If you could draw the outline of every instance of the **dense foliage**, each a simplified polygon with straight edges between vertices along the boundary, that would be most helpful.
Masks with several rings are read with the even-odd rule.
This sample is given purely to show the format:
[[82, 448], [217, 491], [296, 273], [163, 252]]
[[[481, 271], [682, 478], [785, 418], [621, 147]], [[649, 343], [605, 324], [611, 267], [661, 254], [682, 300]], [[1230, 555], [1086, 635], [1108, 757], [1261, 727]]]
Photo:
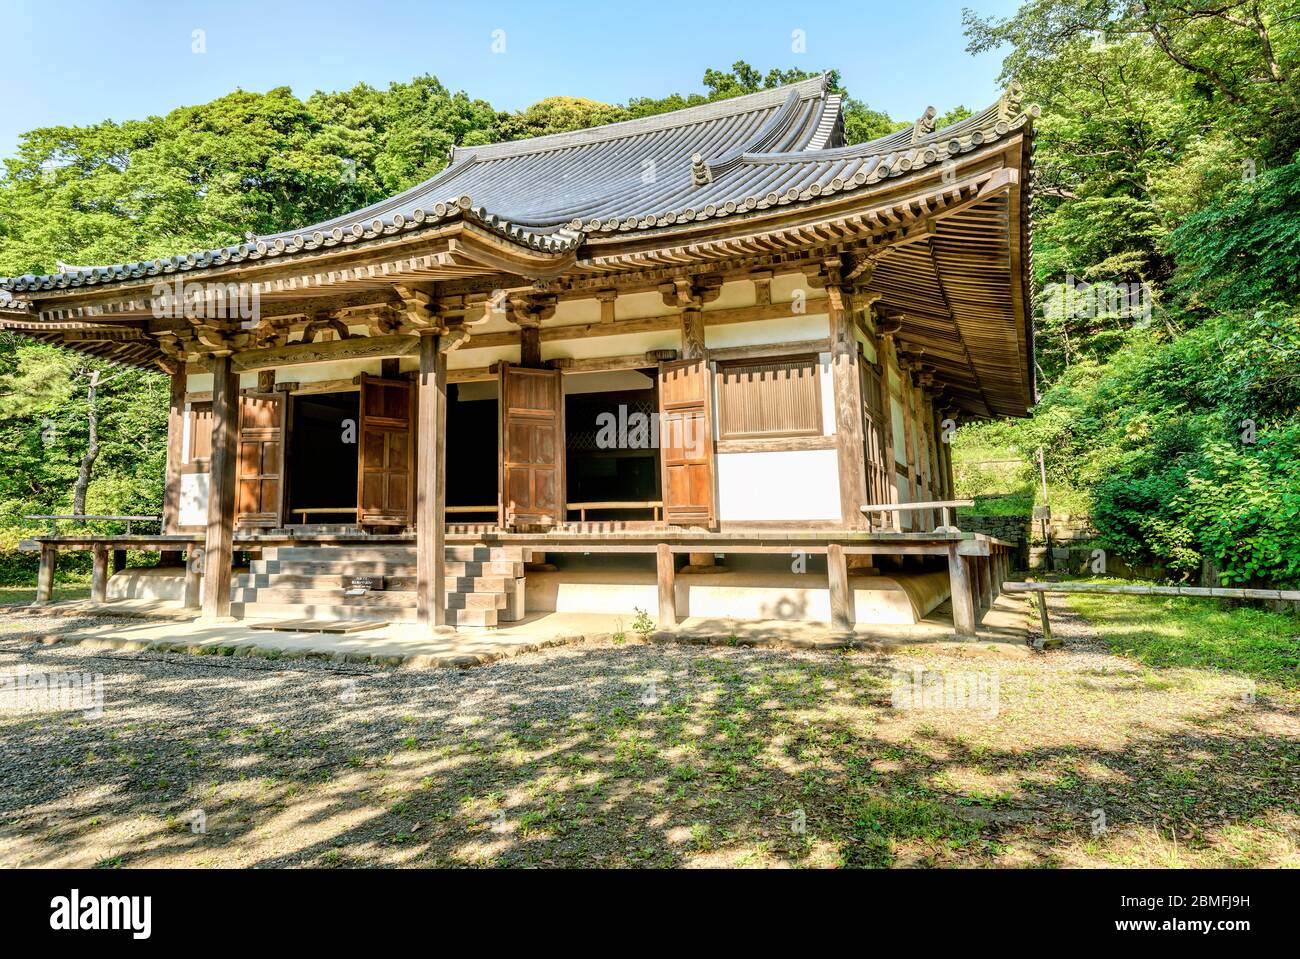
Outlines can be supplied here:
[[[1211, 560], [1230, 581], [1300, 582], [1300, 279], [1300, 79], [1300, 0], [1030, 0], [1006, 20], [965, 13], [971, 51], [1004, 50], [1004, 79], [1021, 81], [1027, 99], [1043, 106], [1037, 149], [1035, 275], [1045, 293], [1073, 281], [1065, 295], [1044, 295], [1038, 331], [1041, 402], [1028, 421], [965, 426], [957, 450], [1013, 458], [1044, 446], [1055, 500], [1083, 504], [1110, 548], [1190, 574]], [[760, 72], [742, 61], [727, 71], [706, 70], [700, 92], [612, 104], [558, 95], [509, 114], [424, 76], [380, 90], [365, 85], [299, 100], [288, 89], [234, 94], [157, 118], [30, 131], [0, 178], [0, 275], [53, 269], [57, 261], [96, 263], [167, 254], [312, 222], [393, 194], [443, 169], [451, 147], [535, 136], [658, 113], [802, 79], [802, 70]], [[86, 446], [87, 385], [96, 365], [0, 335], [0, 523], [31, 512], [68, 511]], [[94, 464], [87, 507], [113, 512], [158, 511], [166, 392], [157, 376], [106, 370], [98, 395], [101, 451]], [[833, 72], [834, 88], [845, 95], [848, 138], [857, 143], [907, 126], [849, 96]], [[1143, 290], [1143, 313], [1082, 308], [1079, 283]], [[970, 114], [960, 105], [938, 119], [942, 125]], [[1016, 481], [1031, 496], [1032, 471], [1019, 470]]]
[[[980, 457], [1045, 449], [1050, 485], [1068, 500], [1084, 502], [1104, 545], [1137, 560], [1158, 562], [1191, 577], [1210, 563], [1231, 583], [1300, 583], [1300, 105], [1300, 4], [1293, 0], [1029, 0], [1008, 20], [987, 20], [966, 12], [972, 50], [1011, 45], [1004, 67], [1043, 108], [1037, 155], [1035, 270], [1044, 295], [1038, 332], [1041, 401], [1030, 421], [972, 426], [961, 441]], [[1148, 313], [1078, 309], [1078, 283], [1141, 285], [1153, 306]]]

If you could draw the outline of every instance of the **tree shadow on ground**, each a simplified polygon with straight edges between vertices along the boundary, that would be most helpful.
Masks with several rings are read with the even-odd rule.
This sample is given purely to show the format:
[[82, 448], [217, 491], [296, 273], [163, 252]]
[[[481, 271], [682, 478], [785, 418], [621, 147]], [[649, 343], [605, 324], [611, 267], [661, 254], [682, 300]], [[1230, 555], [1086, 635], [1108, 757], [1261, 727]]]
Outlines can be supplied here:
[[[1243, 704], [1230, 685], [1141, 691], [1133, 670], [1046, 671], [1042, 660], [1016, 664], [637, 644], [572, 647], [468, 670], [342, 672], [312, 665], [142, 654], [105, 654], [4, 643], [3, 666], [105, 673], [107, 710], [99, 721], [66, 715], [0, 716], [0, 750], [19, 772], [0, 786], [0, 859], [11, 865], [318, 865], [670, 866], [693, 865], [1064, 865], [1115, 853], [1107, 844], [1135, 828], [1173, 836], [1189, 851], [1214, 850], [1225, 829], [1264, 826], [1284, 850], [1298, 811], [1296, 713], [1263, 701]], [[956, 709], [895, 709], [892, 686], [915, 665], [949, 678], [978, 671], [999, 672], [1001, 705], [995, 717]], [[1281, 855], [1271, 847], [1241, 857]]]

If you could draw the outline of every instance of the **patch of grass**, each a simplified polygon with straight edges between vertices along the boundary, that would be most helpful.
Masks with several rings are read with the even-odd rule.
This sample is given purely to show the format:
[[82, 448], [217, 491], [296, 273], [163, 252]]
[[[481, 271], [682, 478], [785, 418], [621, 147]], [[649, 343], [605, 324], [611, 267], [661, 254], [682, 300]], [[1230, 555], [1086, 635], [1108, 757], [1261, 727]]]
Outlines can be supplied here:
[[[0, 605], [32, 603], [35, 599], [35, 583], [29, 586], [0, 586]], [[53, 592], [53, 602], [70, 600], [87, 599], [91, 593], [88, 585], [55, 585]]]
[[1220, 600], [1193, 598], [1090, 594], [1066, 594], [1067, 605], [1094, 625], [1113, 650], [1155, 667], [1208, 667], [1239, 672], [1254, 679], [1291, 689], [1300, 688], [1300, 617], [1246, 606], [1232, 606]]

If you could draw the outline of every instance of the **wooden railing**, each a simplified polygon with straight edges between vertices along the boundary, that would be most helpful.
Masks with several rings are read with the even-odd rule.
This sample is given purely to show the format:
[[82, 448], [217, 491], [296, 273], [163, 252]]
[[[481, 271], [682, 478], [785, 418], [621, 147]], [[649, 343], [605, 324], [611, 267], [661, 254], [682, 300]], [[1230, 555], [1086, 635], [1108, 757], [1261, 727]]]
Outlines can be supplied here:
[[[869, 529], [871, 529], [872, 513], [891, 513], [936, 510], [942, 510], [942, 523], [932, 531], [941, 533], [952, 532], [960, 532], [955, 524], [953, 510], [959, 507], [967, 507], [975, 505], [974, 499], [931, 501], [896, 504], [863, 504], [860, 509], [867, 519]], [[897, 522], [893, 526], [897, 529]]]
[[1035, 596], [1042, 627], [1044, 647], [1060, 646], [1061, 642], [1053, 641], [1045, 597], [1047, 592], [1125, 595], [1173, 596], [1195, 598], [1234, 598], [1300, 602], [1300, 590], [1261, 589], [1217, 587], [1162, 586], [1147, 584], [1104, 584], [1044, 582], [1004, 582], [1001, 589], [1010, 593], [1028, 593]]
[[57, 524], [61, 521], [69, 521], [82, 522], [86, 521], [107, 522], [125, 522], [127, 526], [127, 535], [131, 535], [131, 522], [161, 522], [161, 516], [133, 515], [83, 515], [63, 514], [43, 515], [27, 515], [25, 519], [35, 521], [50, 521], [51, 529], [57, 531]]
[[312, 515], [349, 515], [355, 518], [358, 512], [357, 507], [323, 507], [319, 508], [302, 508], [290, 510], [292, 514], [301, 514], [303, 524], [308, 524]]
[[580, 521], [585, 522], [587, 518], [587, 511], [602, 511], [648, 509], [652, 511], [653, 520], [658, 521], [661, 517], [662, 501], [592, 501], [588, 502], [574, 502], [566, 504], [566, 511], [578, 510]]

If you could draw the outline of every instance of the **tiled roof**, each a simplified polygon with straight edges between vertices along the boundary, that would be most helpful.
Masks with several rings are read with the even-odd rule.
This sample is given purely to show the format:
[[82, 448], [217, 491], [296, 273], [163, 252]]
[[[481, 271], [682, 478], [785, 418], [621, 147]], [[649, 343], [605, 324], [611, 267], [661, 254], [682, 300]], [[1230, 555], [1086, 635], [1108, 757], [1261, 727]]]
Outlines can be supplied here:
[[465, 219], [539, 252], [566, 253], [588, 238], [659, 228], [807, 201], [830, 194], [859, 189], [991, 143], [1026, 123], [1026, 115], [1010, 97], [962, 123], [918, 137], [911, 128], [856, 146], [844, 146], [840, 96], [827, 94], [824, 77], [655, 116], [526, 140], [454, 149], [450, 166], [431, 179], [380, 203], [302, 229], [256, 237], [237, 245], [155, 260], [0, 280], [0, 288], [19, 292], [73, 288], [307, 252]]

